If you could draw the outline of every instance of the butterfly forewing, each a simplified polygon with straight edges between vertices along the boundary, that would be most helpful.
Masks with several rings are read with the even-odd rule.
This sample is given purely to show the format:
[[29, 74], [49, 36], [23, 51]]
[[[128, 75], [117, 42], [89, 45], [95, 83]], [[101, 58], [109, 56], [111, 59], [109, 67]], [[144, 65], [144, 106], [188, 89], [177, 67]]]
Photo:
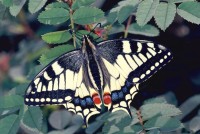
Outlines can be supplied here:
[[130, 114], [130, 104], [136, 93], [138, 88], [138, 85], [146, 80], [150, 77], [172, 59], [171, 52], [161, 45], [155, 44], [153, 42], [137, 40], [132, 40], [120, 39], [118, 40], [111, 40], [100, 43], [97, 46], [98, 52], [102, 57], [102, 61], [110, 75], [109, 82], [111, 83], [104, 83], [109, 85], [104, 89], [104, 95], [106, 92], [110, 92], [112, 104], [111, 102], [108, 106], [111, 112], [121, 109], [125, 111]]
[[80, 51], [74, 51], [69, 53], [68, 53], [61, 56], [55, 60], [41, 71], [34, 79], [30, 84], [26, 92], [25, 97], [25, 103], [28, 105], [33, 105], [54, 104], [63, 104], [71, 100], [73, 97], [75, 93], [75, 85], [72, 83], [76, 83], [77, 79], [73, 77], [79, 72], [79, 71], [82, 64], [82, 57]]

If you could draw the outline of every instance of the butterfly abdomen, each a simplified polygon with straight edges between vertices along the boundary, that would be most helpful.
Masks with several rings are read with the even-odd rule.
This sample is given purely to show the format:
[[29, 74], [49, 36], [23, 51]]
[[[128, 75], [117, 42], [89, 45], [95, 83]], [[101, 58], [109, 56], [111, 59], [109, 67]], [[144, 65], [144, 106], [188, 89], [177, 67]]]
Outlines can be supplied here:
[[90, 48], [92, 47], [86, 46], [87, 55], [88, 59], [88, 63], [89, 65], [88, 70], [90, 71], [89, 74], [91, 74], [91, 78], [89, 78], [94, 80], [91, 80], [94, 86], [95, 84], [98, 89], [101, 89], [101, 81], [100, 74], [100, 70], [99, 68], [96, 60], [95, 57], [93, 50]]

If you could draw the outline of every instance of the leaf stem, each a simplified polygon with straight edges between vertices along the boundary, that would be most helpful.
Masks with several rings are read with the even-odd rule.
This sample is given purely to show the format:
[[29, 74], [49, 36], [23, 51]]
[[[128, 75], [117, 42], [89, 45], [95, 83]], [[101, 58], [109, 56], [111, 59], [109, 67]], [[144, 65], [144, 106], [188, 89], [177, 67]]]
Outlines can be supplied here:
[[143, 120], [141, 115], [141, 111], [139, 110], [138, 109], [137, 113], [136, 113], [139, 120], [139, 122], [141, 125], [143, 129], [143, 131], [141, 131], [145, 134], [146, 134], [146, 132], [144, 126]]
[[127, 38], [128, 34], [128, 29], [131, 23], [132, 19], [132, 16], [133, 15], [129, 16], [128, 20], [124, 33], [124, 38]]
[[70, 23], [72, 31], [73, 44], [76, 49], [76, 39], [74, 29], [74, 21], [72, 15], [73, 15], [73, 11], [70, 7], [70, 19], [71, 25]]

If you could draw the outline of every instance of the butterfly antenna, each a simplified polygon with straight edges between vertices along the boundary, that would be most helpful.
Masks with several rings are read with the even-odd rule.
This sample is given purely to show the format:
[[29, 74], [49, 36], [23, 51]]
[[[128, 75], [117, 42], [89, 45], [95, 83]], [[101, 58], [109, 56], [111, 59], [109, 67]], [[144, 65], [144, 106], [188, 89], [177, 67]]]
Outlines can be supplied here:
[[100, 26], [98, 27], [101, 27], [101, 23], [97, 23], [99, 24], [95, 24], [97, 25], [92, 29], [88, 35], [89, 35], [95, 30], [98, 25]]

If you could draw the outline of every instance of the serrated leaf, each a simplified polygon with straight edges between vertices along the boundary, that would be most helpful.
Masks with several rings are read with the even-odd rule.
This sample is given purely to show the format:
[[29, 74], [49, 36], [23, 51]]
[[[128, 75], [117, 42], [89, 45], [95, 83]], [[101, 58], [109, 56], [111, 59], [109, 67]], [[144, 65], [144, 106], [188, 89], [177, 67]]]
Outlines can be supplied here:
[[112, 24], [113, 23], [117, 20], [117, 16], [118, 12], [109, 12], [107, 16], [106, 17], [107, 21]]
[[36, 13], [38, 11], [46, 4], [47, 0], [29, 0], [28, 7], [29, 12], [34, 13]]
[[46, 10], [40, 13], [38, 17], [38, 20], [42, 23], [51, 25], [55, 25], [60, 24], [67, 21], [69, 18], [69, 11], [63, 8], [51, 8], [53, 9]]
[[40, 57], [39, 62], [42, 64], [46, 64], [58, 57], [63, 54], [74, 49], [74, 46], [70, 45], [60, 45], [62, 46], [58, 46], [53, 48], [46, 52]]
[[13, 4], [10, 8], [10, 11], [11, 15], [16, 16], [17, 16], [19, 12], [20, 12], [26, 1], [27, 0], [13, 0]]
[[115, 24], [117, 25], [113, 25], [112, 29], [109, 31], [109, 35], [110, 35], [122, 32], [125, 30], [125, 26], [121, 24]]
[[189, 123], [189, 127], [191, 131], [192, 129], [192, 133], [193, 131], [194, 133], [198, 131], [199, 129], [200, 131], [200, 124], [199, 126], [200, 122], [200, 117], [198, 116], [194, 117]]
[[83, 25], [87, 24], [91, 24], [97, 22], [98, 22], [104, 18], [104, 12], [100, 9], [93, 7], [82, 7], [78, 9], [74, 12], [73, 16], [74, 22], [74, 23]]
[[16, 87], [9, 92], [9, 94], [15, 95], [14, 94], [18, 95], [22, 95], [23, 96], [29, 84], [29, 82], [26, 83], [22, 84], [21, 84]]
[[198, 95], [194, 95], [186, 100], [186, 101], [179, 106], [179, 109], [182, 111], [184, 111], [183, 114], [179, 115], [178, 118], [181, 119], [185, 118], [185, 117], [193, 111], [194, 111], [195, 108], [199, 106], [200, 102], [199, 103], [200, 98], [200, 94], [196, 94]]
[[178, 14], [182, 17], [188, 21], [193, 23], [200, 24], [200, 2], [186, 2], [182, 3], [178, 6], [177, 11]]
[[157, 8], [154, 16], [156, 23], [161, 29], [165, 31], [168, 26], [173, 22], [176, 12], [176, 5], [172, 3], [168, 3], [160, 2], [160, 3]]
[[104, 133], [111, 134], [115, 134], [120, 132], [120, 129], [115, 125], [111, 123], [107, 123], [109, 124], [104, 125], [102, 131]]
[[169, 0], [169, 3], [179, 3], [191, 1], [196, 1], [194, 0]]
[[148, 104], [159, 103], [167, 103], [166, 99], [163, 97], [158, 97], [154, 98], [151, 98], [147, 100], [144, 101], [144, 104]]
[[138, 23], [134, 23], [130, 25], [128, 29], [128, 32], [134, 34], [142, 35], [152, 37], [158, 36], [159, 34], [159, 30], [155, 27], [151, 25], [147, 24], [146, 25], [142, 27], [137, 24]]
[[123, 129], [123, 133], [128, 134], [138, 133], [142, 131], [143, 129], [141, 125], [135, 124], [133, 125], [129, 125]]
[[15, 107], [21, 108], [19, 107], [21, 106], [24, 104], [24, 100], [21, 96], [17, 95], [12, 95], [8, 96], [4, 96], [0, 98], [0, 109], [7, 109]]
[[72, 118], [72, 114], [69, 112], [65, 110], [57, 110], [59, 111], [55, 111], [52, 113], [51, 114], [49, 117], [49, 122], [52, 127], [56, 129], [63, 129], [70, 123]]
[[55, 44], [64, 43], [70, 40], [72, 37], [71, 33], [67, 30], [62, 31], [52, 32], [42, 35], [42, 39], [46, 42], [52, 44], [50, 43]]
[[14, 114], [10, 114], [12, 115], [7, 116], [0, 120], [0, 132], [3, 134], [13, 134], [17, 133], [17, 129], [18, 131], [20, 121], [18, 115]]
[[136, 14], [136, 19], [137, 23], [139, 26], [143, 26], [148, 23], [155, 13], [157, 7], [159, 3], [159, 0], [145, 0], [141, 2], [138, 7]]
[[151, 119], [144, 124], [145, 129], [149, 130], [152, 129], [159, 128], [161, 132], [169, 132], [179, 129], [181, 127], [181, 123], [178, 119], [164, 116], [158, 116], [160, 117], [155, 117]]
[[134, 7], [132, 6], [126, 5], [128, 6], [123, 6], [118, 13], [118, 21], [119, 23], [123, 23], [130, 15], [133, 11], [134, 9]]
[[43, 117], [42, 112], [39, 107], [28, 107], [28, 108], [23, 117], [22, 123], [24, 123], [22, 124], [29, 128], [37, 131], [40, 131], [42, 127], [42, 121]]
[[47, 10], [54, 8], [62, 8], [70, 10], [69, 9], [69, 5], [67, 3], [61, 2], [54, 2], [49, 4], [44, 8]]
[[144, 120], [151, 118], [155, 116], [161, 115], [166, 116], [176, 116], [182, 113], [181, 112], [181, 111], [173, 105], [169, 104], [160, 103], [156, 103], [154, 104], [146, 104], [141, 107], [141, 113], [143, 117]]
[[7, 7], [9, 7], [13, 5], [13, 0], [1, 0], [2, 4]]
[[81, 6], [85, 6], [90, 5], [96, 1], [97, 0], [77, 0], [73, 3], [72, 8], [74, 10], [80, 8]]
[[115, 125], [120, 128], [123, 128], [129, 125], [131, 126], [139, 122], [139, 121], [136, 114], [136, 109], [132, 107], [129, 109], [131, 110], [131, 114], [133, 118], [129, 118], [131, 117], [127, 114], [124, 114], [123, 111], [117, 111], [110, 115], [111, 116], [107, 119], [109, 122], [113, 122], [114, 120]]

